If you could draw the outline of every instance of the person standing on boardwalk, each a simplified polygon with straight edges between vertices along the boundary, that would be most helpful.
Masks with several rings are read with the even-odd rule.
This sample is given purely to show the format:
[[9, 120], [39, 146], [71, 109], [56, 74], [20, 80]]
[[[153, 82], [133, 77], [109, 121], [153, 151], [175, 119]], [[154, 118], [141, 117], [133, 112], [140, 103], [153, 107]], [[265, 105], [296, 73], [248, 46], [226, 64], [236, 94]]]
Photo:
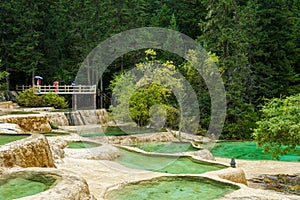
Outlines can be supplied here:
[[41, 91], [42, 80], [41, 79], [37, 79], [37, 84], [38, 92], [42, 92]]
[[54, 81], [53, 84], [54, 88], [54, 92], [58, 93], [56, 92], [58, 92], [58, 88], [59, 82], [58, 81]]

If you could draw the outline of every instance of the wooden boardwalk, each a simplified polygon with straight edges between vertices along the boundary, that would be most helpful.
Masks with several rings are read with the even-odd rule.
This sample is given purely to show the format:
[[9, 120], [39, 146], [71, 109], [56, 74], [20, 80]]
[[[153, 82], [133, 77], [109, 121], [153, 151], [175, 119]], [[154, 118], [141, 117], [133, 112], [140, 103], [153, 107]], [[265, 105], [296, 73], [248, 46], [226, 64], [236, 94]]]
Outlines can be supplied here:
[[[68, 95], [73, 95], [72, 99], [72, 103], [73, 109], [77, 110], [77, 107], [82, 108], [81, 104], [84, 102], [90, 102], [89, 106], [87, 107], [85, 106], [86, 109], [96, 109], [96, 102], [97, 86], [95, 85], [89, 86], [91, 85], [77, 85], [73, 86], [69, 85], [60, 85], [56, 86], [50, 85], [43, 85], [39, 86], [35, 85], [34, 86], [28, 85], [17, 85], [16, 88], [17, 91], [23, 91], [32, 87], [36, 89], [36, 93], [38, 94], [42, 94], [55, 93], [61, 95], [65, 95], [70, 94]], [[80, 95], [86, 95], [85, 100], [83, 101], [78, 99], [79, 94]]]
[[54, 93], [61, 94], [96, 94], [97, 89], [96, 85], [91, 85], [93, 86], [87, 85], [77, 85], [73, 86], [69, 85], [58, 85], [60, 86], [44, 85], [39, 86], [35, 85], [33, 86], [25, 85], [17, 85], [16, 88], [17, 91], [23, 91], [30, 88], [34, 87], [35, 88], [37, 93], [40, 94]]

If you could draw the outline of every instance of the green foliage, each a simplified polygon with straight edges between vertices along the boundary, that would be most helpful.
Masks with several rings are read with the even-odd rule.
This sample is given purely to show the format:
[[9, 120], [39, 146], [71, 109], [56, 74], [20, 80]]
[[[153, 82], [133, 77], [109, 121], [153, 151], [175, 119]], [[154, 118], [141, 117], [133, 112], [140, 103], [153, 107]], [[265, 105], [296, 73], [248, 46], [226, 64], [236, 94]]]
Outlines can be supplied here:
[[54, 106], [52, 107], [60, 109], [67, 108], [68, 106], [67, 102], [66, 102], [64, 97], [57, 95], [59, 94], [53, 93], [50, 93], [46, 94], [42, 96], [47, 106]]
[[[144, 126], [151, 125], [150, 121], [154, 127], [162, 121], [164, 121], [163, 125], [174, 127], [178, 126], [178, 110], [175, 108], [177, 104], [171, 103], [173, 96], [170, 87], [180, 87], [180, 83], [175, 79], [173, 70], [175, 66], [170, 62], [162, 63], [156, 59], [156, 52], [152, 49], [145, 50], [146, 56], [146, 62], [137, 64], [134, 73], [125, 73], [115, 76], [115, 78], [112, 82], [110, 87], [113, 88], [115, 96], [115, 104], [110, 109], [114, 112], [114, 117], [124, 122], [129, 117], [140, 126]], [[135, 72], [137, 74], [142, 73], [145, 75], [136, 82]], [[162, 67], [156, 68], [152, 67], [159, 64]], [[155, 118], [159, 117], [158, 118], [162, 119], [158, 122]], [[158, 106], [159, 104], [159, 110], [153, 108]], [[152, 114], [150, 113], [152, 108]]]
[[257, 118], [254, 101], [256, 93], [254, 89], [256, 83], [253, 69], [248, 57], [247, 53], [252, 37], [249, 37], [248, 32], [248, 25], [252, 28], [249, 24], [249, 20], [256, 20], [248, 17], [250, 13], [245, 14], [246, 10], [244, 5], [240, 2], [232, 0], [227, 1], [208, 1], [207, 4], [209, 11], [207, 15], [207, 21], [201, 25], [203, 29], [204, 33], [201, 38], [206, 49], [216, 54], [219, 59], [218, 67], [224, 83], [226, 91], [227, 105], [227, 115], [224, 128], [221, 137], [228, 139], [249, 139], [251, 136], [251, 129], [255, 127], [255, 122]]
[[51, 129], [58, 129], [59, 128], [58, 124], [57, 124], [53, 122], [50, 123]]
[[22, 115], [31, 114], [39, 114], [39, 112], [27, 111], [12, 111], [14, 112], [9, 112], [10, 115], [16, 114], [17, 115], [24, 114]]
[[257, 122], [257, 127], [254, 131], [253, 135], [259, 147], [263, 147], [265, 152], [272, 154], [273, 157], [278, 158], [279, 155], [284, 155], [291, 151], [295, 151], [296, 145], [300, 145], [300, 94], [297, 95], [284, 98], [275, 98], [268, 100], [261, 110], [262, 115], [260, 121]]
[[[227, 111], [227, 116], [223, 130], [223, 133], [220, 138], [220, 139], [241, 140], [239, 139], [247, 140], [251, 139], [251, 135], [252, 131], [256, 126], [256, 121], [258, 120], [258, 116], [255, 110], [253, 105], [244, 103], [245, 102], [238, 102], [242, 104], [242, 105], [237, 106], [235, 109], [230, 107]], [[242, 109], [244, 110], [239, 110]]]
[[45, 102], [43, 98], [36, 93], [36, 89], [35, 88], [31, 88], [22, 92], [19, 92], [19, 96], [17, 98], [17, 102], [20, 106], [31, 107], [40, 107], [45, 105]]
[[17, 103], [22, 106], [29, 107], [35, 107], [52, 106], [55, 108], [64, 108], [68, 107], [68, 105], [65, 100], [64, 97], [59, 96], [58, 94], [50, 93], [49, 93], [45, 95], [38, 95], [35, 88], [31, 88], [27, 90], [26, 90], [23, 92], [19, 92], [19, 96], [17, 98]]
[[[69, 0], [51, 1], [53, 0], [35, 1], [20, 0], [18, 1], [2, 0], [0, 4], [0, 53], [2, 61], [0, 71], [6, 71], [10, 73], [8, 81], [11, 88], [18, 84], [32, 84], [33, 74], [44, 76], [43, 84], [51, 84], [56, 79], [62, 84], [71, 84], [81, 63], [90, 51], [100, 43], [114, 34], [137, 27], [163, 27], [177, 30], [197, 40], [209, 51], [218, 58], [218, 66], [226, 87], [228, 106], [228, 114], [223, 134], [224, 138], [250, 138], [250, 129], [254, 127], [257, 116], [256, 112], [264, 97], [269, 98], [278, 97], [282, 95], [292, 95], [300, 92], [300, 36], [299, 32], [300, 24], [300, 11], [299, 0], [287, 1], [283, 0], [223, 1], [214, 1], [200, 0], [196, 1], [168, 0], [129, 0], [118, 1], [104, 0], [98, 1], [86, 0], [73, 0], [71, 4]], [[196, 92], [200, 111], [201, 129], [207, 129], [210, 121], [210, 96], [202, 77], [182, 59], [175, 55], [168, 52], [157, 51], [162, 64], [171, 59], [188, 80]], [[136, 64], [145, 60], [143, 50], [136, 50], [122, 56], [114, 61], [108, 68], [102, 78], [104, 92], [110, 96], [109, 86], [110, 82], [116, 75], [129, 69]], [[39, 95], [27, 94], [29, 100], [20, 100], [21, 104], [37, 106], [45, 104]], [[176, 49], [181, 39], [178, 35], [174, 35], [166, 38], [164, 46]], [[0, 89], [7, 90], [6, 80], [2, 79]], [[131, 82], [127, 80], [125, 91], [131, 92]], [[52, 99], [56, 106], [65, 106], [57, 99]], [[124, 94], [120, 95], [116, 101], [122, 101], [128, 97]], [[176, 110], [174, 99], [171, 95], [172, 107]], [[115, 47], [107, 50], [107, 57], [111, 49], [124, 47]], [[147, 92], [145, 87], [138, 92]], [[148, 61], [155, 61], [150, 56]]]
[[[3, 72], [0, 72], [0, 91], [8, 90], [7, 89], [7, 84], [6, 79], [9, 75], [9, 73], [5, 71], [1, 71]], [[1, 58], [0, 60], [0, 65], [1, 63]]]
[[152, 123], [154, 126], [164, 121], [168, 127], [176, 127], [176, 121], [179, 123], [177, 119], [179, 118], [177, 109], [169, 105], [167, 101], [171, 96], [171, 90], [160, 85], [154, 83], [145, 86], [136, 90], [132, 95], [130, 99], [129, 108], [130, 116], [138, 125], [143, 126], [148, 125], [151, 121], [151, 108], [156, 105], [160, 105], [162, 109], [156, 109], [152, 111], [152, 115], [157, 115], [164, 118], [159, 120], [152, 119]]

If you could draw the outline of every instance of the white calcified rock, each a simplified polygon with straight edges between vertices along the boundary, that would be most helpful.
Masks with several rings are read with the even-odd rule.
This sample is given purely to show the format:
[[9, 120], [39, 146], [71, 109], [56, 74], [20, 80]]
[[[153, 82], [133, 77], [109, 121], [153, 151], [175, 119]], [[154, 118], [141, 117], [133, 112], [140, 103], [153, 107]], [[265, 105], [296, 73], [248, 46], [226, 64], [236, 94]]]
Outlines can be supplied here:
[[108, 115], [106, 110], [104, 109], [98, 109], [96, 110], [78, 110], [70, 112], [66, 112], [65, 114], [68, 120], [69, 124], [70, 125], [74, 126], [87, 125], [104, 124], [108, 122]]
[[61, 170], [53, 168], [29, 168], [25, 169], [20, 169], [9, 171], [2, 175], [6, 177], [15, 176], [16, 173], [20, 175], [38, 173], [45, 173], [50, 175], [52, 174], [61, 178], [54, 186], [47, 190], [43, 192], [33, 195], [17, 199], [20, 200], [50, 200], [48, 199], [55, 200], [96, 200], [90, 193], [88, 185], [85, 179], [82, 178], [78, 175], [70, 171], [65, 170]]
[[7, 123], [17, 124], [26, 132], [32, 133], [33, 132], [49, 132], [51, 131], [51, 127], [49, 123], [48, 122], [48, 117], [42, 114], [31, 114], [29, 115], [12, 115], [2, 116], [0, 117], [0, 121]]
[[51, 149], [52, 155], [54, 159], [55, 163], [62, 162], [62, 160], [65, 156], [64, 148], [67, 146], [67, 142], [63, 139], [59, 137], [54, 137], [52, 138], [48, 138], [48, 141]]
[[102, 160], [113, 160], [121, 155], [119, 149], [109, 144], [101, 144], [101, 146], [92, 148], [73, 149], [69, 148], [65, 148], [65, 157], [72, 158], [83, 159]]
[[213, 156], [209, 150], [205, 149], [203, 149], [193, 152], [188, 152], [189, 155], [195, 156], [201, 158], [199, 159], [211, 160], [215, 160], [214, 156]]
[[49, 123], [55, 124], [59, 126], [68, 126], [69, 124], [68, 120], [66, 116], [63, 112], [51, 112], [50, 114], [50, 112], [45, 115], [48, 117]]
[[47, 140], [43, 135], [38, 134], [34, 134], [27, 138], [15, 141], [0, 147], [0, 167], [7, 167], [9, 168], [17, 166], [22, 167], [55, 167], [51, 152], [50, 147]]
[[106, 143], [108, 142], [113, 144], [130, 145], [145, 142], [167, 142], [176, 141], [176, 138], [169, 132], [160, 132], [156, 133], [150, 133], [133, 135], [121, 136], [113, 136], [99, 137], [96, 139], [95, 140], [99, 142]]
[[20, 128], [20, 126], [19, 125], [10, 123], [0, 123], [0, 133], [15, 134], [21, 134], [25, 132]]
[[221, 171], [223, 172], [218, 174], [219, 177], [233, 182], [240, 183], [246, 185], [248, 185], [246, 178], [246, 176], [244, 172], [241, 168], [228, 168], [228, 169]]

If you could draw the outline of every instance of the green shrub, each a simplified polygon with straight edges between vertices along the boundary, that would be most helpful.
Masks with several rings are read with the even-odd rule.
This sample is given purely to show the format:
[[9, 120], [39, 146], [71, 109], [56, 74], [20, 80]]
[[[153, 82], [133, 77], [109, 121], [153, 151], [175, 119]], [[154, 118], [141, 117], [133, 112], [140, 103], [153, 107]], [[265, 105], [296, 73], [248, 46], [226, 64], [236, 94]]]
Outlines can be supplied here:
[[46, 94], [42, 96], [44, 101], [45, 102], [47, 106], [54, 106], [52, 107], [61, 109], [63, 108], [67, 108], [68, 106], [67, 102], [66, 102], [64, 97], [57, 95], [59, 94], [53, 93], [49, 93], [47, 94]]
[[254, 131], [253, 136], [259, 147], [263, 147], [265, 152], [271, 154], [273, 157], [278, 159], [280, 155], [285, 155], [288, 153], [297, 151], [297, 145], [300, 145], [300, 94], [295, 95], [284, 98], [275, 98], [267, 101], [261, 110], [261, 115], [260, 120], [256, 122], [258, 127]]
[[57, 123], [51, 122], [50, 121], [50, 125], [52, 129], [58, 129], [59, 127]]
[[22, 92], [19, 92], [19, 96], [17, 98], [17, 102], [20, 106], [31, 107], [40, 107], [45, 105], [45, 102], [43, 98], [37, 94], [35, 88], [31, 88]]
[[68, 106], [67, 102], [66, 102], [64, 97], [59, 96], [58, 94], [52, 93], [47, 93], [49, 94], [39, 96], [36, 92], [35, 88], [31, 88], [22, 92], [19, 92], [19, 96], [17, 98], [17, 102], [20, 106], [29, 107], [37, 107], [48, 106], [52, 106], [55, 108], [67, 108]]

